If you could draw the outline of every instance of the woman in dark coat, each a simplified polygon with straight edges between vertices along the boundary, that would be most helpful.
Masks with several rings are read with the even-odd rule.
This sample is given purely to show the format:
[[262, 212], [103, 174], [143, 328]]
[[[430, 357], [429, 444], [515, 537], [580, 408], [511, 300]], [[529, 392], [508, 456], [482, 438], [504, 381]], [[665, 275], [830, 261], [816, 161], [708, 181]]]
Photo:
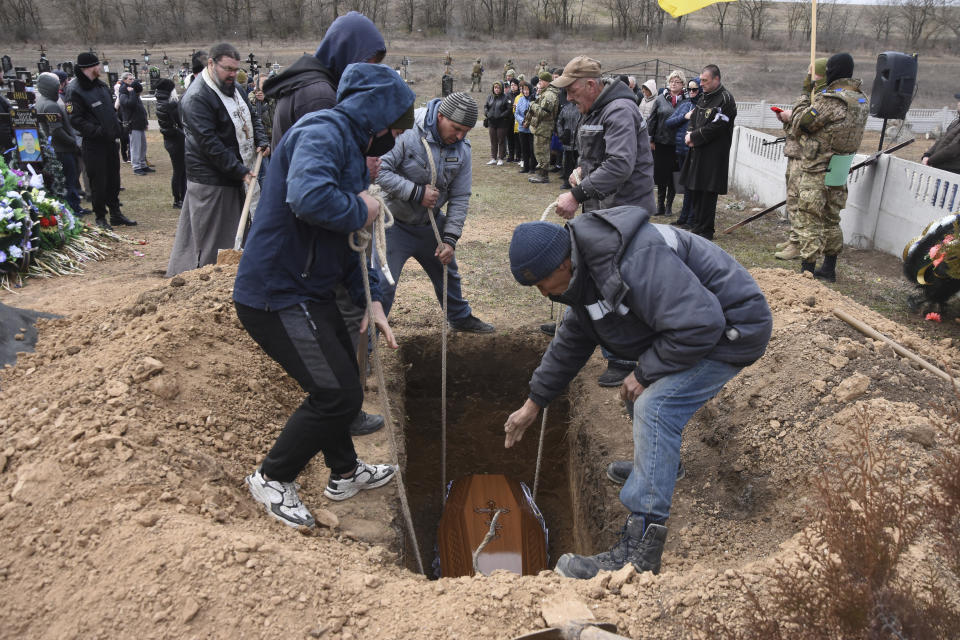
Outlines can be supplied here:
[[668, 126], [667, 121], [684, 99], [683, 94], [685, 79], [681, 71], [675, 70], [670, 73], [667, 82], [668, 91], [660, 94], [655, 98], [648, 124], [654, 161], [654, 179], [658, 192], [657, 216], [672, 216], [672, 206], [675, 196], [675, 188], [673, 178], [674, 172], [679, 170], [677, 163], [675, 145], [675, 130]]
[[491, 150], [491, 159], [485, 164], [490, 165], [503, 165], [506, 154], [506, 138], [508, 129], [512, 130], [513, 124], [513, 116], [512, 103], [504, 93], [502, 83], [498, 81], [493, 83], [491, 93], [484, 106], [485, 123], [489, 130]]
[[185, 153], [183, 125], [179, 110], [179, 105], [174, 95], [175, 85], [171, 79], [162, 79], [156, 84], [157, 114], [158, 124], [164, 140], [164, 146], [171, 160], [173, 171], [171, 186], [174, 208], [181, 208], [186, 189], [186, 179], [184, 153]]

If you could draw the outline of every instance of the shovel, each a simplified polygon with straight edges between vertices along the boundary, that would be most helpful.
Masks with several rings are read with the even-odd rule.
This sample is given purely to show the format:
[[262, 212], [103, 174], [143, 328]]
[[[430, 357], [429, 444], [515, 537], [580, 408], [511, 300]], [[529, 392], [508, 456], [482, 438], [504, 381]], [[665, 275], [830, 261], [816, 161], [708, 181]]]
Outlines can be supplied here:
[[542, 616], [549, 628], [518, 636], [512, 640], [628, 640], [630, 639], [616, 634], [616, 626], [611, 623], [598, 622], [588, 607], [581, 601], [556, 597], [547, 600], [542, 606], [541, 611]]
[[242, 244], [246, 229], [248, 217], [253, 195], [255, 188], [253, 183], [257, 178], [263, 157], [263, 152], [259, 150], [252, 173], [253, 177], [250, 188], [247, 189], [246, 195], [236, 236], [235, 241], [234, 249], [219, 249], [217, 256], [217, 264], [238, 264], [242, 253]]

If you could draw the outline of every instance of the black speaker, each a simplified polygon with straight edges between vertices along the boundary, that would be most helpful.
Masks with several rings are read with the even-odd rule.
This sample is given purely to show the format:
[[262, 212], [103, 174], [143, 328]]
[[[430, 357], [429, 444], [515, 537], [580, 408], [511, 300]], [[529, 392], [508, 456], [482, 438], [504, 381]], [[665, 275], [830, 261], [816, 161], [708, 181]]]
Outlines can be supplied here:
[[878, 55], [875, 77], [870, 98], [870, 115], [878, 118], [891, 119], [901, 119], [905, 117], [910, 106], [915, 89], [918, 66], [917, 56], [903, 53], [889, 51]]

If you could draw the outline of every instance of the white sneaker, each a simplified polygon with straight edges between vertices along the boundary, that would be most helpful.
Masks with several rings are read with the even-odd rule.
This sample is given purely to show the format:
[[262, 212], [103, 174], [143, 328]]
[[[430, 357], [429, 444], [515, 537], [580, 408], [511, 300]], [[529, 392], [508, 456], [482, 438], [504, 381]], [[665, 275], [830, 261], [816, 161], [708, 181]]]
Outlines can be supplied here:
[[495, 159], [491, 159], [485, 164], [488, 165], [493, 165], [497, 164], [497, 160]]
[[311, 527], [315, 526], [315, 521], [308, 509], [304, 506], [297, 493], [299, 485], [293, 482], [283, 482], [264, 479], [259, 468], [253, 473], [246, 477], [245, 481], [254, 499], [265, 506], [269, 515], [281, 522], [292, 527], [304, 526]]
[[501, 159], [500, 159], [496, 162], [497, 166], [502, 166], [504, 163], [505, 162]]
[[345, 500], [355, 495], [360, 491], [379, 487], [385, 485], [394, 477], [396, 470], [392, 465], [369, 465], [358, 459], [357, 468], [353, 476], [348, 478], [336, 477], [332, 472], [324, 494], [327, 498], [337, 501]]

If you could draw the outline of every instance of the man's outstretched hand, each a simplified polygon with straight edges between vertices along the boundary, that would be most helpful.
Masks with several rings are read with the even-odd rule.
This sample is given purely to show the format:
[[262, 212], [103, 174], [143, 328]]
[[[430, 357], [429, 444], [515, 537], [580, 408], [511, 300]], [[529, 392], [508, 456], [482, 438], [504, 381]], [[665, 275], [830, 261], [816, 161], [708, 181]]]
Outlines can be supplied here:
[[509, 448], [521, 440], [525, 431], [532, 423], [540, 411], [540, 407], [528, 398], [522, 407], [509, 416], [504, 426], [504, 430], [506, 435], [504, 444], [505, 448]]

